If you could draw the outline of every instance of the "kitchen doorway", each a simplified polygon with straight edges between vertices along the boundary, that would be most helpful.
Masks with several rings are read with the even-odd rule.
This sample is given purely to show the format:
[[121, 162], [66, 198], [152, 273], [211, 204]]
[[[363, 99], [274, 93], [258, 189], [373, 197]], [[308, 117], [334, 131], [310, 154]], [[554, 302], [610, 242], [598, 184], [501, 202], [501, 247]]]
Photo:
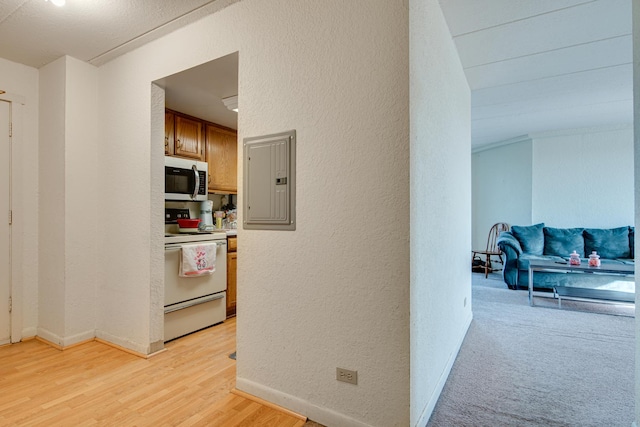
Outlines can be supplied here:
[[10, 201], [11, 163], [11, 140], [10, 133], [11, 111], [11, 103], [6, 101], [0, 100], [0, 150], [3, 154], [0, 158], [0, 214], [5, 217], [0, 221], [0, 345], [6, 344], [10, 343], [11, 325], [11, 304], [10, 300], [11, 296], [11, 228], [10, 223], [11, 219], [10, 214], [11, 205]]
[[[208, 168], [207, 183], [207, 203], [211, 203], [209, 209], [215, 216], [216, 233], [226, 233], [226, 245], [228, 249], [224, 262], [220, 262], [220, 273], [225, 275], [226, 291], [226, 319], [234, 318], [236, 311], [237, 208], [238, 180], [238, 111], [237, 106], [239, 53], [235, 52], [152, 82], [152, 134], [157, 135], [164, 131], [164, 156], [175, 157], [206, 163]], [[190, 218], [199, 218], [203, 214], [201, 202], [175, 200], [165, 199], [164, 208], [168, 210], [188, 210]], [[165, 217], [165, 237], [177, 232], [172, 220]], [[154, 153], [158, 148], [159, 137], [153, 137]], [[166, 276], [162, 283], [168, 283]]]

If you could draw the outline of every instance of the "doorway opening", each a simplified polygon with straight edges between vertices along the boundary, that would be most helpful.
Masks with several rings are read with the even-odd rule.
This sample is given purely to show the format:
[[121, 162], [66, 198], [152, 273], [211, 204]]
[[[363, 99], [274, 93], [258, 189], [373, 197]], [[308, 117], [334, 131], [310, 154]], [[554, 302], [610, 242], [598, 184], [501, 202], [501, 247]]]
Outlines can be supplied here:
[[[164, 159], [179, 158], [207, 165], [207, 201], [174, 200], [168, 196], [161, 202], [165, 212], [164, 223], [165, 247], [170, 235], [178, 234], [182, 232], [173, 215], [177, 212], [181, 215], [188, 213], [190, 218], [201, 219], [203, 226], [199, 231], [225, 235], [226, 252], [218, 250], [215, 275], [218, 281], [221, 274], [225, 277], [225, 303], [223, 318], [227, 321], [236, 316], [237, 204], [238, 188], [237, 181], [238, 126], [237, 109], [238, 83], [238, 51], [189, 69], [154, 81], [152, 90], [157, 96], [152, 96], [152, 135], [158, 136], [160, 129], [164, 129]], [[176, 281], [168, 280], [166, 267], [162, 281], [166, 305], [167, 285]], [[159, 154], [152, 156], [153, 170], [158, 171], [165, 168], [154, 164], [161, 162]], [[167, 337], [167, 332], [170, 328], [167, 324], [168, 316], [164, 314], [164, 337], [166, 341], [175, 337]], [[152, 152], [156, 153], [160, 149], [155, 144], [159, 138], [154, 136]], [[159, 173], [151, 179], [161, 179]], [[163, 125], [158, 124], [164, 116]], [[212, 222], [206, 221], [210, 214]], [[165, 304], [164, 313], [168, 312]]]

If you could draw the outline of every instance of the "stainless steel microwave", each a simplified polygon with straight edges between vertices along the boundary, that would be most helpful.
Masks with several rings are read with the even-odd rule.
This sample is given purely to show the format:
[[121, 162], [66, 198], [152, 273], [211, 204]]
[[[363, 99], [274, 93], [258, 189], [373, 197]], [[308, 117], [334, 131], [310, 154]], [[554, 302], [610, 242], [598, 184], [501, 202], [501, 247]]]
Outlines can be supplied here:
[[174, 157], [165, 156], [165, 200], [198, 201], [207, 200], [207, 190], [208, 164], [204, 162]]

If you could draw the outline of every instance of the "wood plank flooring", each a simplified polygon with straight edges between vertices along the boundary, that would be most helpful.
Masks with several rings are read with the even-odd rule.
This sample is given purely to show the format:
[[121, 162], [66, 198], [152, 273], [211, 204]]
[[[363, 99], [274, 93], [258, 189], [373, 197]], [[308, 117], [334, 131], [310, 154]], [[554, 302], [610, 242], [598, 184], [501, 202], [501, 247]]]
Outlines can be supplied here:
[[149, 359], [143, 359], [95, 341], [61, 351], [37, 340], [32, 340], [0, 348], [0, 425], [7, 426], [255, 426], [299, 427], [305, 425], [304, 421], [229, 392], [235, 387], [236, 362], [227, 356], [235, 350], [235, 318], [224, 323], [168, 343], [167, 350]]

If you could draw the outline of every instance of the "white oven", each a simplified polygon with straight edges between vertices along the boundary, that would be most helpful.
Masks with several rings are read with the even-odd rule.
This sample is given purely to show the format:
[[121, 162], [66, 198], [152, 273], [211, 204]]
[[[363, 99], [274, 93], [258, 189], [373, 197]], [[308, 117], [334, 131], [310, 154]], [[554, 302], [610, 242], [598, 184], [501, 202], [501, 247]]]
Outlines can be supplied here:
[[[225, 233], [206, 233], [202, 234], [187, 234], [165, 235], [165, 284], [164, 325], [164, 342], [224, 321], [226, 317], [226, 256], [227, 250]], [[179, 277], [179, 270], [183, 244], [191, 244], [196, 242], [209, 243], [216, 243], [216, 253], [215, 270], [213, 274], [194, 277]]]

